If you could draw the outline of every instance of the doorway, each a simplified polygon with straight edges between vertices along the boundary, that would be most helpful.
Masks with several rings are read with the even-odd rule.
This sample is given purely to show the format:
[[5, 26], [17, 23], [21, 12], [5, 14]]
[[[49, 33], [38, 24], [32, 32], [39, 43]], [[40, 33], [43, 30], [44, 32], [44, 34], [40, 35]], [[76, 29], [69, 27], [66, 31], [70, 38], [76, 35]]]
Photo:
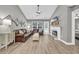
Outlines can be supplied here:
[[44, 21], [44, 34], [49, 34], [49, 21]]
[[79, 18], [76, 18], [75, 21], [75, 45], [79, 45]]
[[79, 9], [75, 9], [77, 10], [72, 11], [72, 43], [75, 45], [79, 45]]

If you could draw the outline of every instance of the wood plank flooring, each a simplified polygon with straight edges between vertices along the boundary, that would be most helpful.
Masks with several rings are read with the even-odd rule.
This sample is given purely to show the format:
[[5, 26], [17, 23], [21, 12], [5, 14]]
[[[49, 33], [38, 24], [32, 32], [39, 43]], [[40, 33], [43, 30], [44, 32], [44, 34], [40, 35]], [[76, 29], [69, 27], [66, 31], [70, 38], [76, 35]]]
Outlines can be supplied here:
[[70, 45], [66, 45], [61, 42], [57, 40], [54, 40], [54, 38], [48, 35], [43, 35], [45, 36], [40, 36], [39, 39], [39, 41], [35, 41], [31, 40], [33, 39], [33, 36], [28, 39], [25, 43], [18, 42], [9, 46], [7, 50], [4, 49], [4, 48], [0, 50], [0, 54], [72, 54], [79, 53], [79, 46]]

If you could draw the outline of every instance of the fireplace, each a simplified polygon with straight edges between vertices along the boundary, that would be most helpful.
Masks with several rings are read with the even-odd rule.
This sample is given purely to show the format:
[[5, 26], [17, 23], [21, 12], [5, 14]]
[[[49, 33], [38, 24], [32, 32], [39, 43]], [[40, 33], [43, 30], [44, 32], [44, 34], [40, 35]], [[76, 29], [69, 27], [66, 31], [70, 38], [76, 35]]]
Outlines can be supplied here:
[[57, 31], [56, 30], [52, 30], [52, 35], [58, 36], [57, 35]]
[[55, 40], [60, 40], [60, 35], [61, 31], [60, 33], [60, 27], [52, 27], [51, 30], [51, 36], [55, 38]]

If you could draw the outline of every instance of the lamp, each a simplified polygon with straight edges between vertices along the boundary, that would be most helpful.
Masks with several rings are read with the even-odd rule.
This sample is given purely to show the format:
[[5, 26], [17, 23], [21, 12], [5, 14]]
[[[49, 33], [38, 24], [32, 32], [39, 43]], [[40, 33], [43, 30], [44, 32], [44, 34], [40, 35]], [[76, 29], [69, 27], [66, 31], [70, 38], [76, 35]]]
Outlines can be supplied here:
[[27, 26], [29, 30], [30, 26], [30, 25]]
[[28, 24], [27, 28], [30, 29], [30, 24]]
[[2, 21], [3, 25], [11, 25], [11, 20], [7, 19], [5, 19]]

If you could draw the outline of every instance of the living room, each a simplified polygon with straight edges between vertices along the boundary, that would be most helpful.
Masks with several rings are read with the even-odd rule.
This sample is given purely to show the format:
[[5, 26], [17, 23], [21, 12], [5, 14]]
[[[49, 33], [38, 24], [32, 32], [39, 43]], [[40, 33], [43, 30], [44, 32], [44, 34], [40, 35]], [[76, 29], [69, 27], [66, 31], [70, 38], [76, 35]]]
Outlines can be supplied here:
[[[30, 53], [41, 53], [45, 54], [46, 52], [46, 54], [51, 53], [76, 53], [74, 49], [72, 51], [71, 47], [77, 49], [79, 49], [76, 46], [74, 47], [75, 44], [74, 43], [72, 40], [71, 25], [72, 27], [71, 20], [72, 20], [71, 17], [73, 9], [77, 9], [76, 7], [78, 6], [74, 5], [76, 6], [72, 5], [0, 5], [0, 53], [7, 53], [12, 54], [10, 53], [18, 54], [16, 53], [22, 54], [27, 53], [25, 54]], [[64, 48], [59, 48], [62, 47]], [[69, 46], [66, 46], [67, 45]]]

